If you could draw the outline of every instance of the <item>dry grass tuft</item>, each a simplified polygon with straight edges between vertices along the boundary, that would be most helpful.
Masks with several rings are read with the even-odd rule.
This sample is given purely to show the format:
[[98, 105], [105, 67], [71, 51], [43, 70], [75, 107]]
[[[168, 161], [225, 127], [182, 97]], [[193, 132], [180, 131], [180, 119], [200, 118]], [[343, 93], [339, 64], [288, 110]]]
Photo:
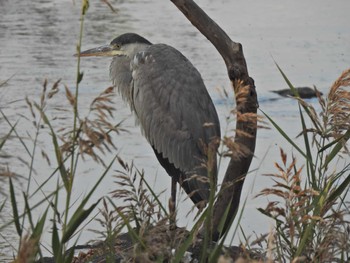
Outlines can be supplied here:
[[[305, 107], [309, 111], [308, 114], [313, 125], [313, 127], [303, 131], [309, 133], [313, 136], [313, 143], [318, 144], [318, 137], [323, 138], [328, 140], [333, 139], [341, 139], [344, 135], [346, 131], [350, 130], [350, 121], [349, 123], [350, 115], [350, 69], [344, 71], [331, 87], [326, 99], [322, 97], [320, 92], [315, 88], [319, 104], [321, 108], [321, 112], [318, 114], [313, 106], [302, 99], [298, 98], [299, 103]], [[346, 147], [343, 149], [348, 151]]]
[[[275, 162], [275, 166], [278, 171], [276, 174], [267, 174], [266, 176], [271, 177], [275, 184], [270, 188], [263, 189], [258, 196], [276, 196], [278, 201], [269, 202], [267, 206], [264, 210], [264, 213], [271, 217], [276, 219], [280, 217], [285, 218], [287, 222], [294, 222], [294, 224], [308, 224], [310, 218], [305, 211], [310, 211], [312, 204], [309, 203], [313, 196], [318, 195], [318, 192], [311, 189], [302, 189], [301, 184], [301, 177], [302, 167], [298, 169], [296, 167], [296, 159], [292, 157], [292, 161], [288, 166], [287, 161], [287, 156], [281, 148], [281, 152], [282, 166]], [[288, 232], [293, 236], [295, 232], [294, 225], [290, 224], [291, 227]]]
[[[294, 157], [288, 165], [287, 158], [287, 154], [281, 150], [281, 155], [282, 165], [275, 163], [275, 166], [278, 172], [274, 174], [268, 174], [267, 176], [271, 177], [275, 184], [270, 188], [263, 189], [258, 196], [267, 196], [274, 201], [270, 201], [265, 209], [259, 209], [262, 213], [275, 220], [276, 224], [276, 230], [273, 234], [273, 255], [277, 260], [286, 259], [292, 262], [332, 262], [339, 259], [345, 251], [350, 251], [349, 233], [350, 229], [350, 223], [348, 220], [349, 211], [334, 207], [336, 204], [334, 200], [326, 201], [319, 211], [315, 211], [316, 203], [321, 201], [321, 194], [318, 190], [313, 189], [311, 185], [303, 182], [302, 167], [298, 168]], [[314, 225], [313, 231], [314, 235], [310, 234], [305, 248], [301, 256], [294, 256], [309, 225]], [[332, 191], [328, 193], [322, 193], [330, 195]], [[329, 182], [333, 179], [329, 177]], [[323, 182], [326, 186], [327, 181]]]
[[[230, 115], [226, 118], [228, 127], [232, 120], [236, 119], [236, 126], [234, 130], [236, 136], [223, 136], [222, 143], [226, 148], [221, 154], [222, 156], [231, 158], [235, 160], [239, 160], [253, 154], [250, 148], [251, 141], [256, 137], [256, 130], [264, 128], [264, 129], [268, 129], [268, 125], [264, 119], [264, 117], [255, 113], [257, 105], [252, 104], [250, 100], [255, 100], [256, 94], [249, 85], [245, 85], [242, 80], [237, 80], [232, 83], [232, 86], [236, 97], [235, 100], [237, 105], [237, 108], [230, 110]], [[227, 91], [223, 90], [220, 92], [225, 99], [229, 98]], [[250, 109], [248, 110], [246, 105], [251, 105], [248, 107], [254, 107], [254, 109]], [[249, 112], [242, 111], [244, 109]]]
[[38, 249], [38, 244], [37, 240], [33, 238], [28, 235], [27, 235], [22, 238], [19, 251], [17, 257], [13, 262], [14, 263], [29, 263], [33, 262], [33, 261]]
[[99, 222], [104, 225], [108, 222], [113, 222], [115, 226], [113, 229], [115, 240], [118, 240], [118, 236], [125, 227], [128, 226], [129, 234], [133, 239], [133, 245], [128, 249], [121, 250], [122, 257], [137, 262], [156, 262], [161, 259], [164, 260], [170, 260], [172, 256], [172, 248], [177, 247], [181, 244], [187, 236], [188, 232], [179, 228], [173, 229], [169, 226], [169, 217], [160, 205], [158, 198], [160, 194], [156, 195], [150, 191], [143, 178], [143, 173], [137, 170], [133, 164], [126, 164], [123, 160], [119, 159], [122, 168], [115, 177], [117, 186], [115, 191], [111, 192], [113, 200], [116, 200], [124, 205], [115, 205], [115, 210], [109, 212], [106, 203], [102, 212], [103, 219]]
[[[280, 154], [282, 164], [275, 163], [276, 173], [266, 175], [272, 178], [274, 185], [261, 191], [260, 196], [268, 196], [270, 201], [265, 209], [259, 209], [262, 213], [275, 220], [275, 229], [271, 234], [273, 238], [272, 255], [278, 261], [301, 262], [347, 262], [350, 258], [350, 245], [349, 234], [350, 230], [348, 193], [349, 193], [350, 176], [348, 174], [350, 166], [346, 158], [349, 157], [346, 143], [349, 138], [350, 126], [350, 68], [342, 73], [332, 86], [327, 97], [323, 98], [319, 92], [315, 89], [320, 108], [319, 114], [312, 105], [302, 99], [296, 98], [305, 111], [300, 113], [303, 130], [299, 135], [303, 135], [305, 150], [298, 150], [305, 159], [305, 168], [297, 166], [295, 156], [288, 163], [288, 155], [281, 149]], [[338, 157], [336, 165], [329, 169], [330, 163]], [[339, 166], [342, 156], [344, 161], [343, 167]], [[312, 138], [312, 144], [309, 141], [308, 133]], [[306, 123], [305, 115], [311, 121]], [[345, 150], [346, 154], [342, 154], [341, 150]], [[290, 143], [294, 146], [300, 146]]]
[[[1, 178], [15, 177], [16, 174], [15, 173], [10, 171], [8, 167], [0, 167], [0, 178], [3, 177]], [[0, 194], [1, 192], [1, 187], [0, 189]]]
[[227, 147], [227, 150], [221, 153], [225, 157], [230, 157], [234, 158], [238, 160], [242, 158], [250, 155], [251, 153], [250, 149], [242, 143], [238, 143], [234, 141], [234, 137], [229, 136], [231, 137], [224, 136], [222, 140], [224, 145]]
[[[245, 85], [243, 80], [236, 79], [232, 84], [236, 98], [236, 101], [237, 105], [246, 103], [247, 99], [251, 96], [247, 95], [250, 93], [250, 87], [249, 85]], [[240, 110], [239, 108], [238, 110]]]
[[328, 95], [328, 103], [327, 107], [324, 112], [328, 114], [323, 117], [328, 121], [328, 126], [331, 128], [332, 136], [336, 139], [341, 136], [343, 132], [350, 129], [350, 121], [349, 123], [350, 115], [350, 68], [342, 73], [340, 77], [336, 80], [332, 86]]
[[[150, 225], [157, 222], [165, 217], [154, 196], [149, 192], [145, 186], [144, 176], [142, 172], [138, 171], [133, 164], [129, 165], [123, 162], [123, 171], [118, 171], [118, 175], [115, 175], [117, 187], [117, 190], [111, 192], [113, 198], [122, 201], [124, 205], [117, 208], [121, 211], [128, 220], [135, 223], [138, 230], [141, 235]], [[155, 196], [158, 198], [159, 195]]]
[[[87, 155], [97, 162], [105, 165], [103, 159], [100, 155], [116, 149], [116, 147], [113, 143], [110, 133], [113, 132], [119, 133], [124, 130], [120, 127], [122, 123], [114, 124], [112, 123], [113, 119], [113, 113], [115, 109], [113, 106], [113, 98], [115, 95], [113, 87], [109, 87], [95, 98], [90, 105], [90, 110], [88, 116], [84, 118], [78, 116], [79, 122], [79, 126], [77, 132], [75, 133], [77, 138], [72, 138], [72, 132], [69, 132], [69, 127], [59, 129], [63, 133], [60, 137], [63, 143], [60, 150], [64, 153], [70, 154], [73, 147], [78, 146], [80, 152], [84, 160]], [[73, 108], [75, 104], [75, 100], [74, 96], [66, 86], [65, 87], [66, 97], [69, 103]]]

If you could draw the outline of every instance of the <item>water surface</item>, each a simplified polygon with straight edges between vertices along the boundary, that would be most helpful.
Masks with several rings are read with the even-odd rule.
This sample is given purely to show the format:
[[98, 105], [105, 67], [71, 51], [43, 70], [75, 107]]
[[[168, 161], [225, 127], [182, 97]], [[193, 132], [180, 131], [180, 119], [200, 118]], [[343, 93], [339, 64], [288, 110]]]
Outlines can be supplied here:
[[[350, 31], [348, 20], [349, 0], [340, 0], [336, 2], [321, 0], [280, 2], [276, 0], [258, 1], [214, 1], [204, 0], [197, 2], [228, 34], [233, 40], [242, 43], [250, 74], [255, 80], [259, 98], [260, 108], [272, 116], [293, 138], [299, 133], [300, 125], [295, 102], [289, 99], [280, 99], [269, 90], [287, 88], [273, 61], [278, 62], [295, 86], [315, 85], [324, 93], [341, 72], [350, 66]], [[26, 96], [39, 102], [43, 80], [47, 78], [50, 84], [59, 79], [74, 91], [77, 59], [72, 56], [75, 52], [79, 31], [79, 19], [80, 7], [69, 0], [40, 0], [36, 1], [0, 0], [0, 81], [11, 78], [6, 86], [0, 88], [0, 107], [14, 124], [18, 120], [17, 130], [32, 151], [35, 134], [30, 113], [24, 100]], [[185, 18], [170, 1], [122, 1], [114, 4], [119, 11], [113, 14], [101, 1], [91, 1], [84, 28], [83, 49], [91, 48], [108, 42], [121, 33], [136, 32], [155, 43], [166, 43], [179, 49], [198, 68], [215, 103], [220, 116], [223, 132], [226, 127], [225, 120], [232, 102], [223, 100], [217, 90], [223, 88], [230, 90], [224, 63], [215, 49]], [[274, 130], [260, 130], [258, 134], [257, 147], [249, 176], [247, 177], [242, 196], [248, 200], [243, 215], [241, 225], [247, 234], [269, 232], [269, 221], [255, 209], [266, 204], [266, 200], [253, 198], [261, 189], [273, 183], [261, 174], [274, 172], [273, 163], [279, 159], [279, 148], [282, 144], [287, 152], [294, 152]], [[141, 135], [127, 106], [116, 95], [115, 102], [116, 111], [115, 122], [125, 120], [122, 126], [130, 132], [113, 138], [121, 156], [127, 161], [133, 160], [136, 166], [144, 169], [147, 177], [157, 192], [168, 188], [171, 181], [157, 162], [149, 145]], [[110, 85], [109, 76], [109, 58], [92, 58], [81, 61], [84, 78], [80, 89], [79, 106], [82, 115], [87, 113], [91, 100]], [[31, 185], [32, 191], [49, 176], [52, 169], [40, 156], [40, 150], [52, 152], [51, 139], [48, 129], [44, 128], [40, 132], [38, 153], [34, 165], [37, 172]], [[91, 188], [102, 168], [89, 159], [80, 168], [74, 191], [74, 199], [79, 199]], [[56, 129], [70, 124], [69, 113], [57, 109], [70, 109], [63, 92], [59, 92], [47, 107], [48, 115], [57, 119], [53, 122]], [[4, 147], [6, 152], [28, 160], [28, 155], [18, 140], [13, 139]], [[183, 202], [179, 211], [179, 225], [191, 227], [193, 215], [186, 216], [191, 207], [189, 200]], [[15, 172], [28, 179], [28, 168], [16, 158], [0, 161], [7, 164]], [[96, 194], [95, 200], [116, 188], [112, 175], [105, 179]], [[16, 235], [13, 229], [1, 234], [0, 243], [16, 245]], [[85, 230], [80, 237], [80, 244], [95, 237], [93, 233]], [[15, 182], [18, 193], [26, 188], [25, 178]], [[1, 118], [0, 134], [4, 135], [10, 129]], [[5, 245], [0, 254], [11, 255], [14, 248]], [[56, 181], [52, 180], [45, 188], [46, 193], [54, 190]], [[0, 219], [6, 221], [11, 212], [9, 204]], [[166, 191], [161, 200], [166, 204], [171, 192]], [[222, 162], [219, 181], [225, 170], [227, 161]], [[38, 193], [31, 201], [40, 200], [43, 195]], [[50, 244], [50, 235], [44, 237], [44, 244]], [[93, 223], [86, 228], [96, 229], [100, 225]], [[113, 157], [112, 153], [105, 156], [106, 163]], [[44, 211], [37, 210], [37, 216]]]

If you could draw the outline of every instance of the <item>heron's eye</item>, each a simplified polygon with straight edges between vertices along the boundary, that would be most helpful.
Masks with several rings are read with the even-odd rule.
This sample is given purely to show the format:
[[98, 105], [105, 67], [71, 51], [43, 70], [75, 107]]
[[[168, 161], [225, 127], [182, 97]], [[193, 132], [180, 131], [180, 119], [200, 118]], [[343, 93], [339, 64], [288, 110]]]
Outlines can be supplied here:
[[114, 43], [113, 46], [113, 48], [119, 50], [121, 47], [121, 45], [116, 43]]

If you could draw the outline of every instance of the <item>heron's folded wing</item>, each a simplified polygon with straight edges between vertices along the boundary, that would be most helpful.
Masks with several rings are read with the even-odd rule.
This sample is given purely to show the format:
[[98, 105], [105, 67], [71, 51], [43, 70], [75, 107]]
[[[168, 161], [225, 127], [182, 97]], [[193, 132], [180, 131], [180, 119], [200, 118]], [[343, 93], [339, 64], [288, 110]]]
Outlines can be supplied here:
[[208, 182], [202, 182], [207, 175], [206, 163], [207, 159], [205, 147], [211, 140], [220, 136], [220, 128], [216, 111], [199, 73], [189, 61], [177, 50], [167, 45], [159, 44], [150, 46], [147, 51], [137, 53], [131, 63], [133, 86], [133, 100], [134, 108], [145, 136], [152, 146], [179, 169], [188, 176], [197, 175], [202, 177], [189, 182], [189, 186], [193, 191], [199, 189], [208, 189]]

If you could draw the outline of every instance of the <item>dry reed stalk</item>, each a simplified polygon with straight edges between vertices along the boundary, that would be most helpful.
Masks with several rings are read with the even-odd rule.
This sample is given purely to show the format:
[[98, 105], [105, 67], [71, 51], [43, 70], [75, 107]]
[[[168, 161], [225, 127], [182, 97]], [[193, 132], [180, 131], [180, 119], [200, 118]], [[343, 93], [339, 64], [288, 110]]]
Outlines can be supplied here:
[[33, 261], [38, 249], [38, 240], [32, 238], [28, 235], [27, 235], [22, 238], [19, 251], [17, 256], [13, 263], [29, 263], [33, 262]]

